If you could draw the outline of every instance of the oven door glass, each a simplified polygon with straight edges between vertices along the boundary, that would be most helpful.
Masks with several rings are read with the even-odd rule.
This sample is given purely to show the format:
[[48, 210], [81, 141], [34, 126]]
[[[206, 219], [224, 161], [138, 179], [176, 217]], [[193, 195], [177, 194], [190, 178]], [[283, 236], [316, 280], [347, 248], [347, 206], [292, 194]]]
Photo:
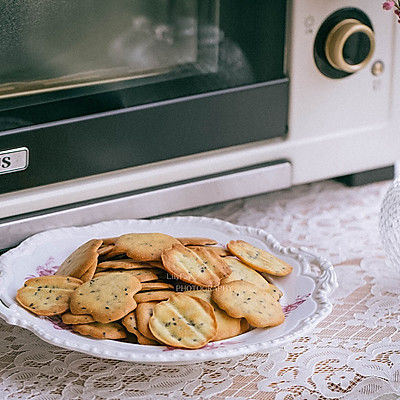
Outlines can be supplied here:
[[257, 0], [249, 4], [241, 0], [78, 0], [1, 0], [0, 8], [0, 131], [35, 124], [82, 116], [166, 100], [282, 78], [284, 73], [285, 6], [274, 0]]
[[0, 51], [4, 62], [0, 64], [0, 98], [6, 98], [115, 82], [130, 81], [128, 85], [147, 84], [155, 77], [162, 80], [217, 71], [219, 33], [218, 28], [218, 1], [208, 2], [192, 0], [120, 0], [114, 1], [94, 0], [42, 1], [22, 0], [16, 3], [12, 0], [4, 0], [0, 6]]

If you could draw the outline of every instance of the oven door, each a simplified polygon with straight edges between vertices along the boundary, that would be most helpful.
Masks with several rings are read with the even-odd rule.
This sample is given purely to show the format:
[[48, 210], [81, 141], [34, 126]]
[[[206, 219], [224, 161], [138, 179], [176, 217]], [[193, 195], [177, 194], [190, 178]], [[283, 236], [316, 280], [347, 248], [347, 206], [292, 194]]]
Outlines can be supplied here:
[[249, 3], [238, 0], [143, 0], [86, 1], [72, 0], [65, 2], [22, 0], [17, 3], [11, 0], [3, 0], [0, 5], [0, 50], [3, 60], [0, 64], [0, 153], [5, 157], [15, 150], [20, 157], [17, 165], [3, 163], [0, 169], [0, 194], [93, 175], [272, 138], [284, 137], [286, 133], [288, 101], [288, 81], [285, 75], [285, 30], [286, 14], [285, 3], [272, 0], [257, 0]]

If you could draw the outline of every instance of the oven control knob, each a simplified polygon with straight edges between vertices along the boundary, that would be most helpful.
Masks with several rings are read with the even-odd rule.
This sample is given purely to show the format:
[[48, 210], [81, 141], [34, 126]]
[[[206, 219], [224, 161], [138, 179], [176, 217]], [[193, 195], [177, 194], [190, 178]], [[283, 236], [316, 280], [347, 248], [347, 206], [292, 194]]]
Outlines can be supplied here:
[[373, 30], [368, 26], [356, 19], [345, 19], [334, 26], [332, 30], [328, 34], [325, 44], [325, 55], [330, 65], [337, 70], [349, 73], [354, 73], [365, 67], [372, 58], [375, 48], [375, 36]]

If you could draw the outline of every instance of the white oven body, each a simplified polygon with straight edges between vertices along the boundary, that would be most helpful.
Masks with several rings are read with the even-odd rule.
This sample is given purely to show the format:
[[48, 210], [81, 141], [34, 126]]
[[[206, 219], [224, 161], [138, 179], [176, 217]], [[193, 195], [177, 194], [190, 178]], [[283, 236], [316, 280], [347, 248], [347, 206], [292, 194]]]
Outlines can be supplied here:
[[[400, 156], [399, 124], [400, 94], [397, 84], [400, 80], [400, 28], [391, 14], [382, 10], [379, 3], [362, 0], [332, 0], [328, 2], [317, 0], [297, 0], [290, 2], [288, 19], [287, 68], [290, 79], [288, 134], [286, 138], [269, 140], [156, 163], [16, 192], [0, 195], [0, 231], [10, 237], [0, 244], [0, 248], [10, 247], [30, 234], [56, 226], [86, 224], [104, 219], [149, 217], [178, 210], [284, 188], [305, 183], [392, 165]], [[364, 11], [372, 22], [376, 37], [376, 48], [372, 59], [364, 69], [343, 79], [332, 79], [325, 76], [316, 67], [313, 54], [315, 37], [320, 26], [329, 15], [342, 7], [355, 7]], [[384, 72], [378, 76], [373, 75], [371, 68], [377, 60], [384, 64]], [[246, 172], [241, 169], [261, 165]], [[283, 160], [276, 166], [276, 160]], [[95, 203], [98, 198], [100, 207]]]

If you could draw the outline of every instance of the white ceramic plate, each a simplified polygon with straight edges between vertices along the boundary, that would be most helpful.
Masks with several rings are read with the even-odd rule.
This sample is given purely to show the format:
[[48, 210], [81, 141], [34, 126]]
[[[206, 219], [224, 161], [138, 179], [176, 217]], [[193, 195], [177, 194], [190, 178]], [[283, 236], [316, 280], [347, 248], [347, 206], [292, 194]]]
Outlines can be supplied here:
[[[307, 332], [330, 313], [332, 307], [327, 295], [337, 286], [336, 276], [331, 264], [322, 258], [315, 256], [303, 249], [284, 248], [269, 234], [263, 230], [234, 225], [220, 220], [195, 217], [178, 217], [152, 220], [123, 220], [109, 221], [83, 227], [71, 227], [57, 229], [36, 234], [0, 257], [0, 316], [10, 324], [16, 325], [30, 330], [40, 338], [54, 345], [99, 357], [138, 362], [164, 364], [181, 364], [212, 360], [237, 356], [244, 354], [268, 350], [275, 346], [281, 345]], [[73, 333], [56, 317], [51, 318], [35, 316], [18, 305], [15, 299], [16, 292], [28, 278], [38, 276], [52, 274], [66, 257], [81, 244], [92, 238], [112, 237], [131, 232], [160, 232], [179, 237], [198, 236], [214, 238], [223, 246], [233, 239], [242, 239], [260, 248], [266, 249], [283, 259], [294, 267], [293, 272], [287, 277], [272, 279], [284, 294], [281, 301], [286, 317], [285, 322], [277, 327], [265, 329], [257, 329], [233, 338], [209, 344], [199, 350], [187, 350], [173, 349], [162, 346], [147, 346], [109, 340], [98, 340]]]

